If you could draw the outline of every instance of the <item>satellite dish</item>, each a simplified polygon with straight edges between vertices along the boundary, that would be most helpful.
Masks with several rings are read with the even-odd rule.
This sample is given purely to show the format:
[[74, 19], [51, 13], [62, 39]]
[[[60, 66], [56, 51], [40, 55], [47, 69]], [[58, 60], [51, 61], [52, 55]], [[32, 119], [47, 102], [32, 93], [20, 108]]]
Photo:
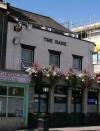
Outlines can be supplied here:
[[13, 37], [13, 44], [16, 45], [20, 44], [20, 38], [19, 37], [15, 37], [14, 39]]

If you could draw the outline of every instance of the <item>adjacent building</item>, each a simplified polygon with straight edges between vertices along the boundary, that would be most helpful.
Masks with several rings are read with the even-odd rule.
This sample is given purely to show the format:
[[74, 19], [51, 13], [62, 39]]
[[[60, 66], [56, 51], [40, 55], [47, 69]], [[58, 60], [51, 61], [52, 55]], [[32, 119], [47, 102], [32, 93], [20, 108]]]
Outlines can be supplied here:
[[96, 23], [85, 25], [75, 28], [72, 29], [72, 32], [78, 34], [79, 39], [90, 41], [95, 43], [96, 45], [94, 49], [93, 57], [94, 71], [94, 72], [98, 74], [99, 72], [100, 74], [100, 22], [96, 22]]
[[[45, 80], [41, 85], [41, 89], [48, 88], [49, 93], [44, 90], [39, 95], [39, 90], [34, 83], [29, 83], [29, 76], [25, 73], [25, 69], [32, 66], [32, 62], [37, 62], [42, 67], [48, 67], [53, 64], [59, 69], [66, 72], [71, 66], [75, 72], [79, 75], [85, 68], [91, 75], [94, 73], [92, 61], [92, 54], [94, 50], [95, 43], [87, 41], [78, 39], [75, 35], [51, 18], [49, 17], [37, 14], [20, 9], [13, 7], [6, 3], [0, 2], [0, 64], [0, 128], [18, 128], [30, 126], [31, 127], [35, 127], [37, 122], [37, 118], [38, 114], [47, 115], [48, 113], [49, 121], [49, 127], [67, 126], [76, 125], [89, 124], [99, 122], [100, 104], [100, 90], [98, 87], [97, 83], [92, 83], [89, 89], [82, 90], [80, 82], [77, 84], [76, 88], [69, 88], [67, 83], [64, 81], [58, 81], [55, 87], [50, 88], [50, 83]], [[99, 121], [94, 122], [93, 117]]]

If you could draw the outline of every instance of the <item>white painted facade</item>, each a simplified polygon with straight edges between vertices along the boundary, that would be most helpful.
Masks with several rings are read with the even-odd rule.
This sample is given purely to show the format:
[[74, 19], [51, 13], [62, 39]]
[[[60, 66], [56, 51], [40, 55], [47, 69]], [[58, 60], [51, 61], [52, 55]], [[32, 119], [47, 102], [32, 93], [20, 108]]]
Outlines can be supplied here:
[[[60, 59], [60, 68], [62, 71], [66, 71], [71, 67], [73, 67], [73, 59], [72, 54], [76, 55], [83, 56], [82, 64], [82, 68], [83, 70], [86, 69], [91, 74], [93, 74], [94, 70], [93, 72], [92, 57], [92, 53], [94, 50], [94, 44], [89, 42], [66, 36], [58, 34], [57, 34], [43, 30], [37, 29], [35, 28], [27, 29], [24, 25], [21, 31], [19, 32], [14, 31], [14, 23], [10, 22], [8, 22], [8, 27], [7, 42], [6, 61], [6, 69], [13, 70], [20, 70], [21, 68], [21, 43], [27, 45], [35, 46], [36, 47], [34, 51], [34, 61], [38, 62], [41, 67], [48, 67], [49, 65], [49, 53], [48, 49], [52, 50], [59, 51], [61, 52]], [[44, 41], [44, 37], [65, 42], [68, 44], [66, 46], [53, 43], [46, 42]], [[13, 39], [17, 36], [20, 40], [19, 44], [14, 45], [13, 43]]]

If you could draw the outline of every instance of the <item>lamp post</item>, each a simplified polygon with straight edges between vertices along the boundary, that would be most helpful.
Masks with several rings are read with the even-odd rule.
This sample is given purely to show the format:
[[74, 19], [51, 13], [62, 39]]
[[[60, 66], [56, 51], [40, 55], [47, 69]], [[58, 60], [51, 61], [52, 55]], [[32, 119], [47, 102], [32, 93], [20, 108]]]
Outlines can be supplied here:
[[[49, 88], [48, 87], [44, 87], [40, 89], [40, 85], [39, 87], [39, 99], [38, 112], [38, 131], [46, 131], [44, 130], [48, 131], [48, 125], [44, 125], [45, 120], [43, 119], [45, 119], [43, 115], [41, 115], [40, 111], [41, 113], [41, 92], [44, 92], [46, 95], [49, 91]], [[46, 129], [44, 128], [47, 127]], [[41, 89], [42, 89], [42, 90], [41, 91]], [[47, 96], [47, 98], [48, 98], [48, 97]]]

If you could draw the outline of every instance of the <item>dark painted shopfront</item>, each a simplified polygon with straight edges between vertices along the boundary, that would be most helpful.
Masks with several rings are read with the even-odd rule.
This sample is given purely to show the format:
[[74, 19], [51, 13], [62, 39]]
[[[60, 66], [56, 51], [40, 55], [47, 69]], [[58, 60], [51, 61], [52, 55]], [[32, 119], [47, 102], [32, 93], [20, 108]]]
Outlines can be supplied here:
[[[75, 126], [94, 125], [99, 125], [100, 121], [100, 114], [99, 116], [100, 110], [100, 92], [98, 84], [94, 81], [92, 81], [90, 87], [83, 89], [80, 87], [83, 85], [79, 84], [73, 88], [72, 87], [68, 87], [68, 84], [63, 82], [63, 84], [58, 82], [56, 86], [50, 87], [50, 85], [48, 84], [42, 84], [39, 89], [34, 85], [31, 86], [30, 89], [31, 94], [29, 93], [30, 94], [31, 104], [29, 100], [29, 104], [29, 126], [37, 128], [36, 127], [38, 116], [44, 117], [45, 119], [45, 123], [48, 124], [49, 127], [58, 127]], [[31, 95], [34, 94], [34, 96], [31, 100]], [[40, 88], [40, 93], [39, 91]]]

